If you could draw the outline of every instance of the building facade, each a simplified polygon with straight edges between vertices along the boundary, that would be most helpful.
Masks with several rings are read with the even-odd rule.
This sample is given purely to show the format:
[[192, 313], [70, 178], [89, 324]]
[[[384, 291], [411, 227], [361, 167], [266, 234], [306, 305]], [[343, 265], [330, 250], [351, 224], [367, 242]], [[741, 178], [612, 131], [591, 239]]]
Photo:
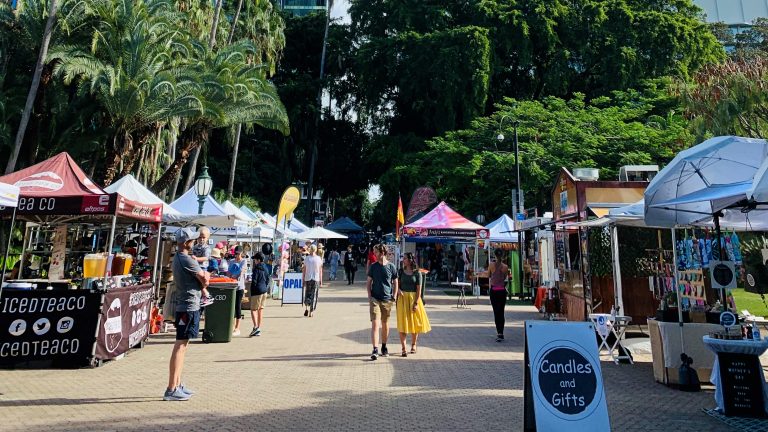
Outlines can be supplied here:
[[296, 16], [304, 16], [316, 12], [321, 12], [326, 10], [328, 4], [327, 0], [280, 0], [279, 3], [282, 9]]

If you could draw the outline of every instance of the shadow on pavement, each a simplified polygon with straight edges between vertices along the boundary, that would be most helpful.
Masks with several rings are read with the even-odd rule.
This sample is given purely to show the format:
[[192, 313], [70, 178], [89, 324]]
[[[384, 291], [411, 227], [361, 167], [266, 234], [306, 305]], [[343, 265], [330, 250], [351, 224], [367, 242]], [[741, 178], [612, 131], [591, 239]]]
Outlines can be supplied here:
[[[167, 404], [167, 414], [162, 416], [142, 417], [117, 417], [111, 420], [109, 429], [129, 432], [140, 431], [246, 431], [255, 430], [278, 431], [326, 431], [349, 430], [361, 431], [384, 430], [466, 431], [471, 430], [519, 430], [512, 423], [514, 419], [519, 418], [522, 410], [522, 397], [509, 396], [433, 393], [404, 398], [387, 398], [373, 392], [356, 392], [345, 391], [318, 393], [317, 397], [323, 398], [323, 403], [287, 408], [276, 406], [264, 411], [264, 405], [270, 402], [261, 400], [255, 395], [244, 399], [242, 403], [261, 404], [260, 411], [245, 415], [233, 415], [211, 414], [201, 404], [199, 412], [179, 414], [175, 413], [177, 402], [156, 402]], [[87, 431], [104, 430], [104, 421], [78, 422], [61, 419], [60, 423], [50, 426], [46, 431]], [[193, 397], [185, 406], [200, 403]], [[439, 411], [441, 415], [429, 415]]]
[[29, 406], [58, 406], [81, 405], [104, 404], [126, 404], [141, 403], [156, 402], [161, 399], [157, 397], [122, 397], [120, 398], [103, 398], [101, 399], [93, 398], [74, 399], [64, 398], [35, 399], [31, 400], [0, 400], [0, 407]]

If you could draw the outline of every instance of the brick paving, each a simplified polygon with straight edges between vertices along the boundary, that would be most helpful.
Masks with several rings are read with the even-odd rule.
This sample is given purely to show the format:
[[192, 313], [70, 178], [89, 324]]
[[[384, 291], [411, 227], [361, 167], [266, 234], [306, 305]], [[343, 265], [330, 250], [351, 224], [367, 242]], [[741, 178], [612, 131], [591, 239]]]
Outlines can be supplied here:
[[[279, 301], [268, 301], [262, 337], [238, 337], [228, 344], [191, 344], [185, 368], [185, 383], [198, 393], [188, 402], [163, 402], [161, 398], [167, 379], [167, 366], [173, 340], [171, 335], [154, 336], [144, 349], [136, 350], [123, 359], [95, 369], [69, 370], [0, 370], [0, 431], [176, 431], [317, 430], [356, 431], [381, 429], [443, 431], [522, 430], [523, 398], [523, 320], [540, 318], [531, 306], [507, 306], [507, 340], [502, 344], [495, 343], [491, 309], [487, 298], [471, 299], [472, 310], [455, 310], [455, 299], [437, 290], [429, 290], [427, 310], [434, 330], [421, 340], [418, 354], [403, 358], [397, 356], [370, 362], [369, 324], [364, 285], [347, 286], [345, 282], [334, 282], [321, 290], [316, 317], [304, 318], [299, 305], [281, 306]], [[714, 405], [712, 392], [688, 393], [676, 391], [654, 382], [651, 364], [619, 365], [602, 362], [612, 428], [617, 431], [722, 431], [730, 429], [700, 411]], [[400, 354], [393, 320], [389, 347], [394, 354]], [[244, 333], [250, 330], [250, 320], [245, 320]]]

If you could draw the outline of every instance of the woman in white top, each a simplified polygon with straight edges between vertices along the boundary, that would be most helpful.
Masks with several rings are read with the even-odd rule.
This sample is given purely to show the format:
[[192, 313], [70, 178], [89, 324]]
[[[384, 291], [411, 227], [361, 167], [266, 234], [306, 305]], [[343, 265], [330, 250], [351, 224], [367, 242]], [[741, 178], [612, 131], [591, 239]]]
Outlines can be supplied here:
[[322, 258], [317, 255], [317, 246], [313, 244], [309, 246], [309, 255], [304, 260], [303, 278], [305, 295], [304, 300], [305, 309], [304, 316], [312, 317], [317, 305], [318, 288], [322, 285], [323, 263]]

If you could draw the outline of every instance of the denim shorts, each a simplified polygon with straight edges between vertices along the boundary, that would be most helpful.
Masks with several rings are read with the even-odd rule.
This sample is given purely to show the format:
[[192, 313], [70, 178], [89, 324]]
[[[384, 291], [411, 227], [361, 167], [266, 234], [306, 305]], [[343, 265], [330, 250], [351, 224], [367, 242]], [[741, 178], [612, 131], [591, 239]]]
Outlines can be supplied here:
[[201, 311], [197, 310], [198, 311], [188, 311], [176, 312], [175, 326], [176, 328], [176, 340], [184, 340], [197, 339], [200, 327]]

